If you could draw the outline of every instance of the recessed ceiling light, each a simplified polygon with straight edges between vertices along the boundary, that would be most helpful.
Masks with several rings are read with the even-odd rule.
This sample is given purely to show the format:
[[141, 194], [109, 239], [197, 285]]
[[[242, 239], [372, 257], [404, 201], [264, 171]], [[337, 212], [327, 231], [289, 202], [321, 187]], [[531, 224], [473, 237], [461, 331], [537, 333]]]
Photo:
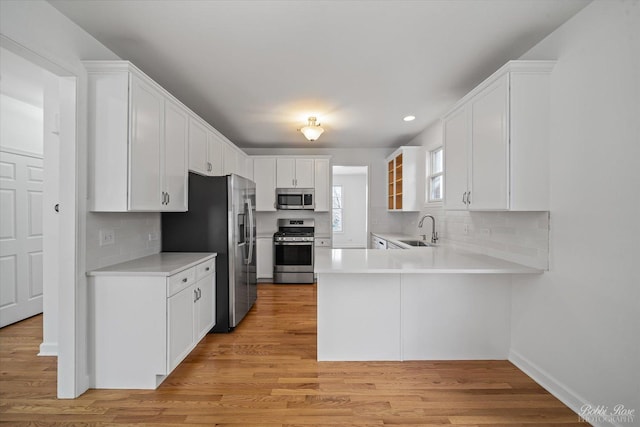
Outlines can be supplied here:
[[407, 122], [415, 120], [416, 117], [412, 115], [408, 115], [403, 118], [403, 120]]

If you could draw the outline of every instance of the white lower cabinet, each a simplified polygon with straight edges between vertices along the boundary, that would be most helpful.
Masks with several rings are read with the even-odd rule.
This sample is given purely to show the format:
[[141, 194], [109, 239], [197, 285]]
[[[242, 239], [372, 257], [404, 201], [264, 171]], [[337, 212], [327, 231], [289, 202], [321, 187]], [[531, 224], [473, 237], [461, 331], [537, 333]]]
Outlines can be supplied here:
[[270, 237], [258, 237], [256, 241], [257, 261], [257, 276], [258, 280], [263, 279], [273, 279], [273, 239]]
[[90, 322], [89, 331], [89, 342], [91, 365], [91, 387], [96, 388], [155, 389], [215, 325], [215, 254], [177, 253], [162, 253], [101, 269], [89, 273]]

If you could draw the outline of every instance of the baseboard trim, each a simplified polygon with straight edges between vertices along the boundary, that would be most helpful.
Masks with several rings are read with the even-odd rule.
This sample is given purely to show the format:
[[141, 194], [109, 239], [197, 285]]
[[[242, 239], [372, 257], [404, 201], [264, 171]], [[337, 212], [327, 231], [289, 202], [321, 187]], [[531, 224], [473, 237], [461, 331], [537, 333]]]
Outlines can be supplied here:
[[[514, 350], [510, 350], [508, 360], [532, 379], [576, 413], [576, 421], [580, 420], [579, 415], [582, 407], [587, 404], [593, 405], [569, 387], [559, 381], [543, 369]], [[597, 422], [588, 421], [595, 427], [623, 427], [622, 424], [600, 420]]]
[[58, 344], [56, 343], [47, 343], [43, 342], [40, 346], [38, 356], [58, 356]]

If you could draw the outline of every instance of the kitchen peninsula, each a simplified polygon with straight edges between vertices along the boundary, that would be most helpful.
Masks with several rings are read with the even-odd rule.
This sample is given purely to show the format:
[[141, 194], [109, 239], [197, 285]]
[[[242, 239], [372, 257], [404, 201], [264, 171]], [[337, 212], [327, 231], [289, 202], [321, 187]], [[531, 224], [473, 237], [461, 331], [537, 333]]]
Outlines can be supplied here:
[[507, 359], [510, 346], [511, 320], [511, 277], [515, 274], [539, 274], [543, 271], [480, 254], [444, 247], [431, 247], [400, 250], [339, 249], [324, 251], [316, 257], [318, 320], [318, 361], [426, 360]]

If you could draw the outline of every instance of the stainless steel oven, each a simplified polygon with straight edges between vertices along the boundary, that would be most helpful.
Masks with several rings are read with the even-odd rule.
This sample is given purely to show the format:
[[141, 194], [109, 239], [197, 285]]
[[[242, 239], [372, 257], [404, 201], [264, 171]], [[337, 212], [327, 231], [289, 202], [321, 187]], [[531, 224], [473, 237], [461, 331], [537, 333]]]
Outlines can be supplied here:
[[314, 219], [278, 219], [278, 231], [274, 235], [274, 283], [314, 283]]

